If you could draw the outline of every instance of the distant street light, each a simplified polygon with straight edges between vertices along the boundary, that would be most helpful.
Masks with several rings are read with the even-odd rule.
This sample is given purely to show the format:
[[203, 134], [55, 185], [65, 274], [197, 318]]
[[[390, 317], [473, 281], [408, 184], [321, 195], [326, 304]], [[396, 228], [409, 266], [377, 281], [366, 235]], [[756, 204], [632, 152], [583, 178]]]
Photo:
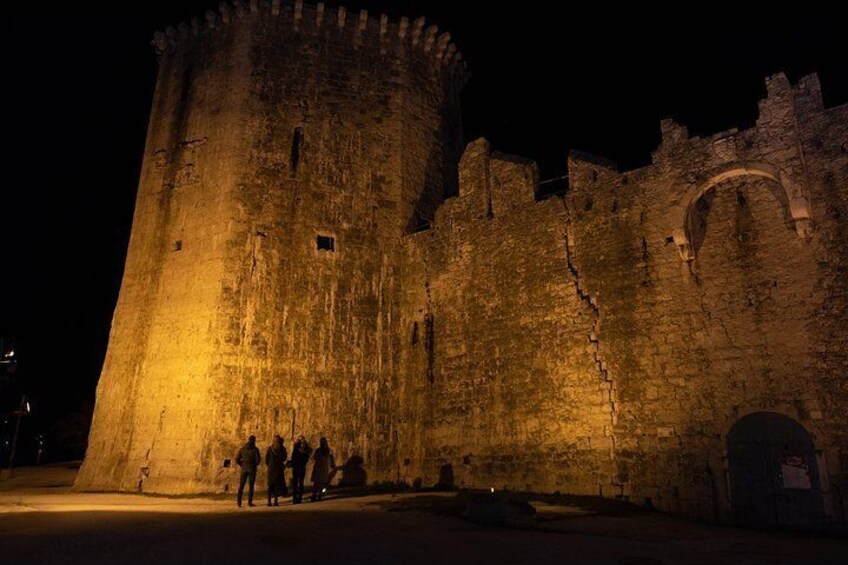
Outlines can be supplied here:
[[15, 373], [17, 366], [18, 360], [16, 356], [16, 351], [12, 349], [5, 350], [3, 346], [3, 341], [0, 339], [0, 376], [5, 375], [7, 379], [12, 377], [10, 376]]
[[0, 365], [12, 365], [16, 363], [15, 355], [15, 351], [10, 351], [2, 356], [0, 359]]

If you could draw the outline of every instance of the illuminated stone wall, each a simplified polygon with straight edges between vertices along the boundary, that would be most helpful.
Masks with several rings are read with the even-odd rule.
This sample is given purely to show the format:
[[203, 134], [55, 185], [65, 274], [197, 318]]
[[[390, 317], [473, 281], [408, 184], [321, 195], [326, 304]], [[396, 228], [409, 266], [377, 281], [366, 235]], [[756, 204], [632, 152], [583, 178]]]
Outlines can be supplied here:
[[590, 339], [597, 313], [570, 269], [566, 244], [568, 212], [559, 198], [536, 201], [537, 175], [535, 164], [515, 157], [492, 152], [484, 139], [469, 146], [460, 165], [460, 196], [444, 202], [431, 230], [409, 237], [405, 311], [406, 351], [401, 370], [410, 380], [410, 401], [414, 403], [411, 434], [422, 434], [417, 443], [419, 451], [408, 455], [416, 467], [410, 474], [424, 473], [428, 482], [435, 482], [443, 465], [450, 465], [457, 485], [598, 494], [598, 476], [610, 476], [612, 456], [609, 386], [595, 361], [595, 345]]
[[721, 518], [728, 509], [726, 442], [729, 429], [741, 416], [758, 411], [778, 412], [797, 420], [814, 435], [823, 472], [826, 503], [836, 499], [835, 482], [844, 481], [846, 380], [835, 351], [844, 351], [846, 318], [828, 311], [845, 307], [844, 257], [847, 249], [836, 209], [844, 205], [848, 155], [844, 147], [848, 125], [845, 107], [824, 111], [816, 77], [806, 77], [793, 89], [783, 74], [767, 80], [768, 97], [762, 101], [756, 127], [741, 132], [733, 130], [705, 138], [690, 138], [683, 128], [667, 120], [663, 125], [663, 140], [649, 167], [622, 174], [582, 161], [570, 162], [571, 189], [566, 201], [573, 212], [576, 266], [588, 292], [597, 297], [602, 319], [599, 338], [616, 392], [616, 460], [624, 492], [638, 502], [649, 496], [655, 506], [672, 511]]
[[370, 480], [433, 484], [449, 473], [458, 486], [613, 495], [671, 511], [721, 520], [729, 518], [727, 438], [732, 425], [753, 412], [783, 413], [805, 427], [815, 441], [826, 512], [835, 521], [843, 510], [840, 493], [848, 492], [848, 380], [848, 229], [848, 106], [825, 109], [814, 75], [792, 86], [782, 74], [769, 79], [755, 127], [698, 138], [668, 119], [662, 123], [663, 140], [649, 166], [624, 173], [599, 157], [571, 155], [568, 193], [540, 198], [536, 166], [527, 160], [493, 151], [484, 139], [470, 144], [460, 160], [459, 92], [465, 67], [447, 35], [417, 22], [276, 1], [245, 3], [156, 36], [161, 62], [126, 268], [99, 389], [89, 448], [76, 488], [170, 493], [227, 492], [237, 483], [231, 460], [248, 434], [266, 446], [274, 433], [329, 437], [339, 460], [362, 455]]
[[161, 64], [127, 264], [102, 377], [86, 461], [77, 482], [77, 488], [173, 493], [223, 491], [237, 483], [237, 471], [227, 464], [250, 433], [266, 446], [275, 433], [329, 437], [340, 461], [357, 454], [367, 460], [371, 480], [394, 478], [400, 465], [395, 458], [396, 308], [402, 235], [431, 217], [444, 191], [454, 192], [460, 141], [458, 91], [463, 83], [464, 64], [447, 36], [418, 20], [413, 22], [308, 5], [253, 2], [168, 31], [155, 37]]
[[434, 483], [441, 465], [451, 464], [458, 484], [606, 494], [680, 513], [722, 520], [729, 518], [727, 434], [733, 424], [752, 411], [776, 412], [795, 419], [814, 435], [827, 514], [838, 521], [846, 478], [846, 346], [845, 211], [848, 181], [848, 107], [824, 110], [817, 79], [810, 75], [793, 88], [782, 74], [769, 79], [756, 127], [697, 139], [669, 120], [663, 123], [663, 142], [646, 168], [621, 173], [602, 159], [574, 154], [569, 163], [570, 188], [566, 196], [534, 201], [533, 166], [489, 151], [485, 142], [472, 143], [462, 160], [459, 197], [445, 202], [431, 231], [409, 238], [409, 273], [408, 290], [421, 278], [418, 293], [407, 291], [409, 323], [423, 327], [431, 316], [434, 337], [409, 349], [407, 371], [415, 385], [423, 473]]

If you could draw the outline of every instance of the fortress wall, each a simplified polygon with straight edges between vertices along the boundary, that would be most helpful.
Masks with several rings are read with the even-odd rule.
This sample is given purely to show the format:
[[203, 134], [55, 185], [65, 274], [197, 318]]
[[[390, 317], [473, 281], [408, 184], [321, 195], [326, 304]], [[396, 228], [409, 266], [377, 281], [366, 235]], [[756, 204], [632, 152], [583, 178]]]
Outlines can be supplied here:
[[437, 482], [441, 466], [451, 465], [456, 485], [463, 486], [597, 493], [599, 477], [609, 473], [611, 452], [608, 391], [595, 366], [590, 336], [593, 320], [592, 308], [582, 300], [569, 267], [566, 239], [567, 213], [558, 198], [535, 201], [537, 175], [534, 163], [514, 157], [491, 152], [484, 139], [470, 145], [460, 163], [460, 194], [440, 207], [433, 229], [408, 239], [409, 277], [419, 283], [408, 292], [407, 340], [403, 372], [412, 380], [415, 393], [410, 395], [418, 410], [414, 426], [426, 430], [417, 438], [425, 485]]
[[[821, 419], [817, 421], [818, 440], [822, 449], [822, 466], [826, 467], [831, 495], [831, 511], [833, 515], [848, 515], [848, 420], [844, 416], [848, 411], [848, 279], [848, 227], [845, 212], [848, 208], [848, 105], [824, 109], [818, 79], [813, 75], [802, 80], [796, 88], [796, 103], [799, 113], [799, 133], [807, 164], [817, 251], [817, 288], [824, 299], [818, 306], [815, 320], [808, 325], [815, 342], [815, 361], [809, 376], [819, 392], [813, 409], [821, 412]], [[800, 97], [801, 88], [805, 95]]]
[[[137, 490], [168, 493], [224, 491], [238, 483], [233, 457], [247, 436], [254, 433], [263, 447], [278, 432], [288, 439], [303, 432], [315, 443], [326, 434], [341, 463], [354, 454], [365, 458], [370, 481], [397, 477], [395, 316], [402, 237], [419, 216], [426, 218], [449, 182], [457, 148], [458, 92], [463, 80], [458, 55], [446, 36], [420, 22], [390, 22], [385, 18], [333, 10], [298, 4], [260, 3], [209, 15], [202, 29], [196, 22], [156, 37], [163, 54], [160, 87], [166, 106], [152, 116], [148, 166], [160, 153], [159, 136], [171, 130], [175, 104], [185, 107], [198, 133], [191, 140], [193, 169], [180, 172], [199, 180], [179, 191], [185, 201], [174, 221], [184, 245], [179, 253], [149, 252], [148, 247], [177, 239], [156, 220], [159, 208], [148, 206], [147, 180], [142, 181], [122, 304], [116, 312], [115, 332], [132, 325], [132, 334], [113, 335], [99, 399], [87, 468], [77, 488]], [[151, 293], [151, 280], [141, 281], [139, 295], [132, 295], [136, 262], [157, 273], [165, 288]], [[168, 89], [172, 75], [191, 81], [190, 95]], [[112, 472], [118, 460], [124, 468], [122, 481], [106, 481], [95, 467]], [[318, 250], [318, 235], [333, 238], [333, 250]], [[121, 407], [123, 398], [132, 398], [132, 417], [127, 421]], [[125, 435], [112, 434], [112, 421], [123, 421]], [[116, 445], [100, 457], [100, 441]], [[136, 321], [147, 310], [157, 313], [142, 324]]]
[[813, 76], [792, 87], [782, 74], [770, 79], [756, 127], [698, 138], [670, 120], [663, 123], [663, 142], [647, 168], [621, 173], [605, 160], [575, 153], [569, 163], [570, 189], [565, 197], [535, 201], [535, 168], [525, 160], [492, 152], [484, 140], [469, 145], [460, 165], [460, 195], [443, 203], [432, 229], [407, 238], [400, 328], [407, 328], [406, 344], [401, 338], [401, 372], [410, 380], [401, 403], [406, 477], [423, 476], [425, 483], [436, 482], [441, 467], [450, 463], [457, 485], [600, 493], [716, 521], [730, 518], [729, 431], [742, 417], [755, 412], [775, 412], [792, 418], [813, 434], [826, 512], [838, 520], [845, 473], [845, 356], [843, 205], [846, 167], [844, 108], [824, 109]]
[[[837, 126], [821, 108], [812, 112], [805, 97], [781, 75], [771, 78], [756, 127], [742, 132], [730, 131], [707, 138], [690, 138], [683, 128], [667, 121], [663, 127], [664, 142], [647, 168], [621, 174], [575, 158], [570, 164], [571, 190], [567, 197], [575, 234], [575, 263], [588, 292], [597, 298], [602, 320], [599, 335], [603, 359], [608, 363], [617, 401], [615, 434], [618, 475], [624, 494], [638, 503], [649, 497], [654, 505], [670, 511], [712, 518], [724, 518], [729, 508], [727, 434], [738, 418], [755, 411], [779, 412], [796, 420], [812, 433], [819, 448], [825, 498], [832, 516], [836, 494], [828, 484], [845, 474], [830, 461], [842, 457], [837, 446], [845, 444], [835, 430], [843, 427], [844, 390], [832, 383], [844, 380], [844, 366], [832, 356], [830, 374], [822, 375], [822, 350], [844, 351], [845, 318], [822, 313], [843, 306], [844, 280], [836, 281], [832, 234], [841, 224], [821, 212], [823, 177], [834, 176], [834, 184], [845, 185], [845, 171], [831, 154], [838, 145], [830, 140], [824, 153], [809, 138], [844, 135], [844, 125]], [[709, 186], [703, 197], [693, 199], [683, 237], [679, 203]], [[827, 328], [832, 336], [823, 344], [822, 328]], [[777, 181], [754, 171], [771, 171]]]
[[328, 436], [339, 460], [363, 456], [369, 480], [432, 484], [451, 476], [456, 485], [618, 496], [679, 513], [725, 520], [731, 507], [728, 443], [731, 428], [752, 412], [772, 412], [792, 418], [812, 435], [826, 511], [833, 521], [844, 515], [848, 478], [848, 386], [848, 316], [848, 106], [825, 108], [814, 75], [791, 85], [783, 74], [769, 78], [756, 127], [696, 138], [670, 119], [662, 123], [663, 141], [647, 167], [622, 173], [602, 158], [572, 154], [567, 195], [539, 199], [537, 170], [531, 161], [492, 151], [485, 139], [470, 144], [456, 168], [461, 141], [458, 96], [466, 69], [448, 34], [417, 21], [277, 1], [240, 3], [155, 36], [161, 59], [127, 263], [101, 380], [87, 456], [76, 488], [171, 493], [226, 492], [237, 483], [232, 459], [246, 436], [256, 434], [262, 447], [275, 435]]
[[197, 45], [162, 60], [151, 116], [125, 271], [110, 336], [110, 343], [97, 392], [97, 401], [86, 459], [75, 486], [87, 490], [138, 490], [146, 480], [166, 484], [171, 492], [189, 492], [204, 489], [197, 463], [216, 399], [209, 396], [209, 373], [214, 347], [213, 329], [215, 309], [219, 298], [229, 226], [229, 194], [233, 173], [238, 169], [244, 144], [243, 132], [235, 126], [241, 119], [240, 99], [244, 96], [246, 50], [238, 48], [241, 41], [237, 35], [216, 38], [218, 43]]

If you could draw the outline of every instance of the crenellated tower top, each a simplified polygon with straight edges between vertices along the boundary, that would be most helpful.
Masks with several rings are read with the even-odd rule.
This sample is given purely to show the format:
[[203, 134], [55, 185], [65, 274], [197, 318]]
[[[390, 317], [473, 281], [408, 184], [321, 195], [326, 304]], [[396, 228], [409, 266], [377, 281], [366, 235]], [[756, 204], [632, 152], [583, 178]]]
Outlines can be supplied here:
[[152, 42], [160, 55], [190, 44], [197, 38], [217, 33], [243, 19], [254, 18], [277, 18], [296, 33], [323, 37], [333, 34], [345, 35], [357, 47], [374, 48], [384, 55], [416, 54], [430, 61], [434, 66], [459, 79], [463, 85], [469, 74], [467, 64], [449, 32], [443, 31], [422, 17], [412, 20], [404, 16], [395, 22], [387, 14], [369, 15], [369, 11], [350, 12], [343, 6], [336, 8], [328, 7], [323, 3], [312, 4], [297, 0], [293, 3], [280, 0], [236, 0], [230, 3], [221, 1], [217, 11], [207, 10], [202, 18], [195, 18], [155, 33]]

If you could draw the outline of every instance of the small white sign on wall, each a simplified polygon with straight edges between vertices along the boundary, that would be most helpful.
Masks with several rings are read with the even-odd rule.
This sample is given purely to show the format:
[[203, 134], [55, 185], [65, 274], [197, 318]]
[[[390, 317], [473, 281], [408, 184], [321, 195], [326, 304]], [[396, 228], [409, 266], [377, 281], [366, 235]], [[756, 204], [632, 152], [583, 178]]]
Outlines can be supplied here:
[[787, 489], [804, 490], [811, 490], [812, 486], [809, 472], [809, 468], [803, 457], [797, 456], [788, 456], [780, 459], [780, 465], [783, 482], [783, 488]]

